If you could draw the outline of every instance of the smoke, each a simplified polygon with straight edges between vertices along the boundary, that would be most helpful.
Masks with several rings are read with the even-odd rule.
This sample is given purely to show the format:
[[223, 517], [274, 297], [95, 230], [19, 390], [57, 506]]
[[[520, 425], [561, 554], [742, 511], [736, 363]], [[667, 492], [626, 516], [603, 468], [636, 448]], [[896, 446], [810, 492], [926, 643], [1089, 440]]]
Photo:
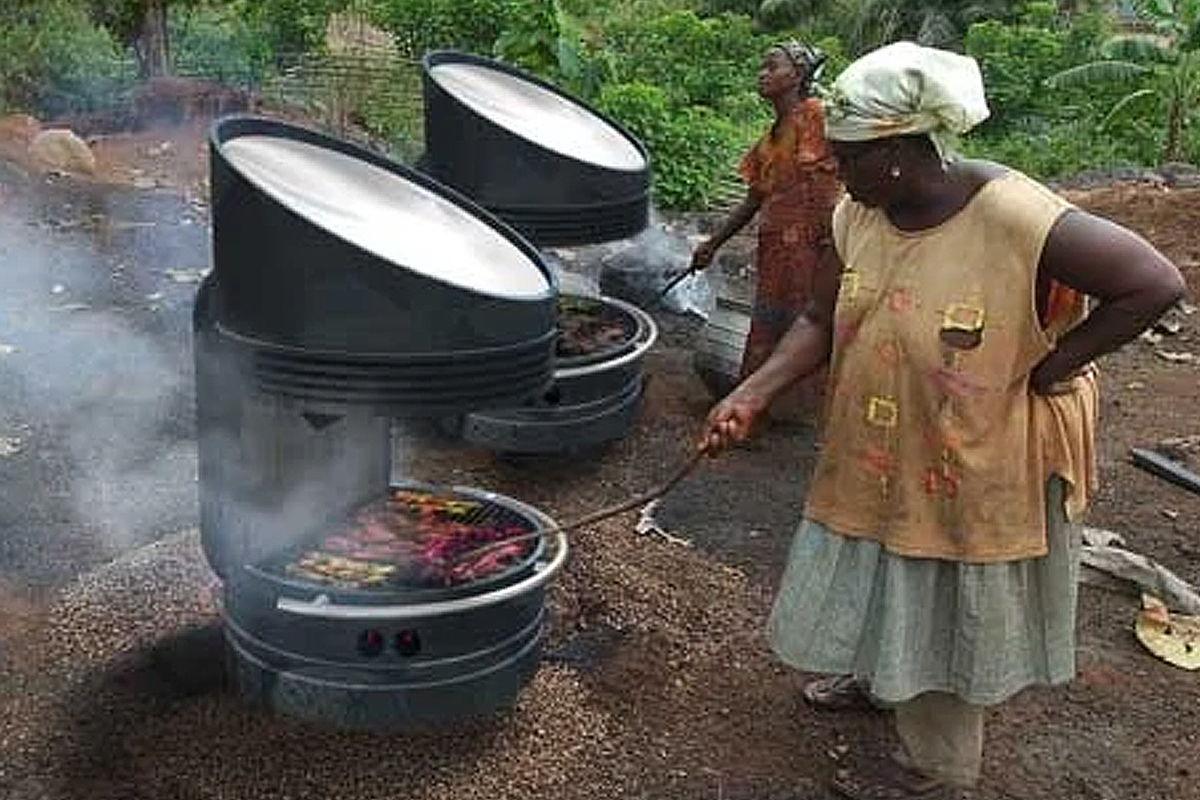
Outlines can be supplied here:
[[693, 250], [702, 238], [690, 223], [667, 222], [655, 215], [650, 224], [637, 235], [620, 241], [582, 247], [556, 249], [550, 253], [550, 264], [558, 270], [561, 290], [567, 293], [588, 295], [598, 293], [628, 301], [648, 309], [659, 307], [678, 313], [694, 313], [705, 318], [715, 306], [715, 294], [708, 275], [699, 273], [682, 280], [664, 297], [659, 296], [668, 286], [672, 278], [689, 268]]
[[[188, 279], [208, 267], [207, 229], [187, 201], [170, 195], [59, 181], [47, 183], [0, 168], [0, 486], [0, 527], [6, 539], [34, 542], [78, 537], [80, 529], [104, 550], [120, 551], [197, 522], [199, 516], [190, 317], [197, 283]], [[661, 307], [658, 294], [672, 275], [686, 268], [699, 235], [685, 227], [658, 220], [628, 241], [548, 252], [566, 291], [607, 294], [650, 307]], [[297, 474], [271, 494], [278, 533], [310, 527], [315, 509], [335, 507], [371, 479], [352, 477], [358, 459], [330, 450], [330, 464], [346, 456], [345, 467], [330, 472], [350, 476], [336, 485]], [[662, 302], [667, 309], [704, 313], [713, 296], [707, 281], [693, 277]], [[422, 443], [401, 432], [397, 445], [409, 460], [394, 467], [412, 470]], [[376, 432], [366, 424], [355, 441], [367, 446]], [[235, 439], [218, 448], [237, 452], [245, 443]], [[375, 463], [356, 468], [377, 472]]]
[[[193, 523], [196, 517], [196, 453], [191, 440], [190, 363], [185, 332], [194, 284], [179, 283], [164, 272], [186, 256], [193, 266], [208, 259], [202, 233], [183, 226], [179, 200], [163, 205], [162, 220], [146, 219], [144, 208], [127, 207], [110, 188], [30, 181], [5, 185], [0, 201], [0, 419], [0, 436], [11, 444], [0, 464], [9, 492], [20, 486], [29, 497], [5, 497], [7, 508], [42, 504], [42, 513], [0, 521], [13, 526], [35, 526], [49, 519], [84, 528], [106, 549], [121, 550], [167, 530]], [[47, 526], [43, 530], [16, 532], [31, 542], [67, 535]]]

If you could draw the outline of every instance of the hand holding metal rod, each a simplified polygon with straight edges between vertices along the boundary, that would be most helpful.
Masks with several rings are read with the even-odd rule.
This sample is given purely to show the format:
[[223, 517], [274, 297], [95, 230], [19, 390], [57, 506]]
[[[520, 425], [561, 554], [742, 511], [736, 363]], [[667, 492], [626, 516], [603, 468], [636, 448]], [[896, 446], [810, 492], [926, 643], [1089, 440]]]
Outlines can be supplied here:
[[482, 556], [511, 544], [570, 531], [590, 525], [642, 506], [664, 495], [692, 471], [703, 456], [709, 452], [709, 448], [702, 444], [689, 457], [664, 483], [644, 493], [640, 494], [618, 504], [600, 509], [572, 522], [548, 527], [495, 541], [483, 546], [466, 551], [449, 559], [445, 564], [451, 566]]
[[657, 302], [661, 302], [675, 287], [685, 279], [698, 271], [695, 267], [690, 267], [677, 274], [670, 279], [663, 290], [662, 289], [657, 298]]

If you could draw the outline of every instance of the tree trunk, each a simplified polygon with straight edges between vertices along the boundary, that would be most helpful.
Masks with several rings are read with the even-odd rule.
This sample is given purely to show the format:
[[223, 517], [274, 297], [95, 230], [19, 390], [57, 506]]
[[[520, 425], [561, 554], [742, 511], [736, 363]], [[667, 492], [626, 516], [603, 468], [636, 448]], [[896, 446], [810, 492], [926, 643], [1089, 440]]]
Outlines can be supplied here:
[[1184, 105], [1186, 92], [1179, 87], [1175, 87], [1169, 99], [1169, 106], [1166, 137], [1162, 156], [1163, 162], [1171, 162], [1179, 160], [1183, 133], [1185, 109]]
[[135, 48], [139, 63], [139, 70], [143, 79], [165, 76], [171, 73], [168, 43], [167, 24], [167, 0], [147, 0], [140, 33]]

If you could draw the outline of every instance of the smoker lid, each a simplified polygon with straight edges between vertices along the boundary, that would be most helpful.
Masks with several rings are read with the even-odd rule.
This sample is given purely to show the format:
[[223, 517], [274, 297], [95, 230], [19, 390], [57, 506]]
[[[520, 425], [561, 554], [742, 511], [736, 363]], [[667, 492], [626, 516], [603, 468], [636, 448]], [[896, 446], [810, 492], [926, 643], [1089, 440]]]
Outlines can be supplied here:
[[544, 297], [552, 288], [548, 277], [530, 257], [495, 228], [444, 197], [369, 162], [304, 141], [262, 134], [245, 134], [220, 143], [221, 153], [236, 170], [279, 202], [316, 225], [387, 261], [446, 283], [493, 296], [522, 299]]
[[521, 137], [539, 144], [558, 153], [614, 170], [639, 171], [647, 168], [645, 156], [625, 134], [607, 121], [567, 97], [516, 75], [478, 63], [452, 63], [434, 64], [429, 70], [430, 77], [441, 87], [477, 113]]

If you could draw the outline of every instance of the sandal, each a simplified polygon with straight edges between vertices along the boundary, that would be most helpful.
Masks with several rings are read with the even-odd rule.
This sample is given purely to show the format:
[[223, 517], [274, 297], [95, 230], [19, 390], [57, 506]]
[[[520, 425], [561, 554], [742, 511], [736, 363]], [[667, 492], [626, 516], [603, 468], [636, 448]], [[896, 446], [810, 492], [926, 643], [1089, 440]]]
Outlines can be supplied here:
[[880, 705], [870, 692], [870, 684], [866, 679], [852, 675], [834, 675], [813, 680], [805, 684], [802, 689], [802, 696], [808, 704], [816, 708], [835, 710], [872, 708], [881, 709]]
[[831, 788], [841, 797], [851, 800], [948, 800], [951, 796], [949, 786], [941, 781], [905, 767], [890, 758], [877, 764], [876, 769], [858, 772], [840, 769], [831, 782]]

